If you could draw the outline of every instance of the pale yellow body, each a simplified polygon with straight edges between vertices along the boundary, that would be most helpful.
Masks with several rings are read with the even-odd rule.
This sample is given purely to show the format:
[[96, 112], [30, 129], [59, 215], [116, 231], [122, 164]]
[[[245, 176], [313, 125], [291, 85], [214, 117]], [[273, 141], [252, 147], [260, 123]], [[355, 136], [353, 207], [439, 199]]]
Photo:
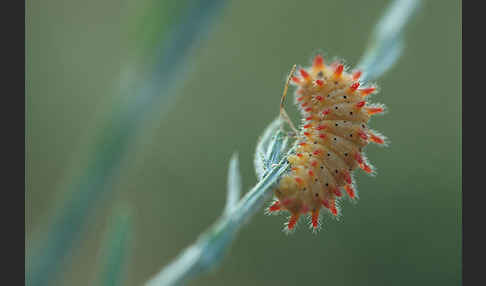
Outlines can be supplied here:
[[291, 229], [302, 214], [310, 213], [313, 218], [312, 225], [316, 227], [316, 219], [322, 206], [328, 208], [334, 215], [338, 214], [336, 203], [336, 199], [342, 196], [343, 187], [350, 197], [355, 197], [355, 193], [352, 180], [352, 171], [360, 166], [369, 173], [373, 169], [363, 160], [362, 150], [368, 143], [369, 132], [367, 124], [372, 113], [368, 108], [365, 97], [371, 89], [360, 90], [356, 77], [344, 71], [342, 66], [336, 65], [331, 67], [321, 64], [322, 58], [316, 57], [314, 64], [311, 68], [301, 71], [302, 78], [293, 79], [299, 87], [296, 92], [296, 101], [303, 115], [303, 122], [297, 137], [295, 154], [289, 156], [290, 171], [282, 177], [274, 193], [278, 200], [274, 205], [275, 209], [289, 211], [292, 215], [287, 228]]

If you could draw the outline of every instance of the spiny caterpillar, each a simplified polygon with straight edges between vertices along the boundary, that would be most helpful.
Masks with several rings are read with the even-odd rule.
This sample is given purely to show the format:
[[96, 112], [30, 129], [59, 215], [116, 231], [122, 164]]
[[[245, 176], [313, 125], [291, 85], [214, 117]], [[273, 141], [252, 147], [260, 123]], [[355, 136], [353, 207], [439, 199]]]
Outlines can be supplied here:
[[[313, 230], [317, 230], [320, 224], [320, 211], [322, 206], [335, 217], [339, 216], [340, 212], [338, 204], [344, 193], [352, 200], [357, 199], [357, 193], [352, 174], [353, 170], [359, 167], [367, 173], [372, 174], [374, 170], [363, 153], [363, 148], [370, 142], [385, 144], [385, 137], [375, 131], [368, 128], [367, 123], [372, 115], [384, 112], [384, 106], [380, 104], [368, 104], [367, 96], [377, 91], [375, 86], [360, 87], [361, 71], [347, 72], [342, 64], [338, 62], [326, 65], [322, 56], [317, 54], [314, 59], [311, 67], [299, 69], [300, 77], [294, 75], [296, 69], [294, 65], [286, 83], [281, 103], [281, 115], [293, 129], [297, 137], [295, 154], [288, 155], [289, 171], [283, 175], [274, 191], [276, 199], [271, 206], [267, 208], [267, 213], [276, 213], [282, 211], [288, 211], [291, 215], [284, 227], [286, 232], [293, 230], [301, 216], [308, 214], [311, 218], [311, 226]], [[295, 102], [298, 106], [303, 117], [300, 130], [296, 130], [283, 107], [288, 86], [290, 81], [297, 86], [295, 94]]]

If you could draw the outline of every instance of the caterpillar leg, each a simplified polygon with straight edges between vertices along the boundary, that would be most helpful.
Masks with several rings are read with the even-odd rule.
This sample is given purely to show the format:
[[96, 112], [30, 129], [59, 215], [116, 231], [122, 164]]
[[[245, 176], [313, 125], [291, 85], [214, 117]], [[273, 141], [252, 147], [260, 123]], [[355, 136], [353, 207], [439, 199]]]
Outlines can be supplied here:
[[289, 125], [292, 129], [295, 134], [298, 134], [298, 130], [295, 127], [290, 118], [285, 110], [284, 105], [288, 89], [289, 83], [296, 69], [296, 65], [293, 65], [293, 66], [289, 74], [286, 82], [281, 100], [280, 107], [280, 115]]

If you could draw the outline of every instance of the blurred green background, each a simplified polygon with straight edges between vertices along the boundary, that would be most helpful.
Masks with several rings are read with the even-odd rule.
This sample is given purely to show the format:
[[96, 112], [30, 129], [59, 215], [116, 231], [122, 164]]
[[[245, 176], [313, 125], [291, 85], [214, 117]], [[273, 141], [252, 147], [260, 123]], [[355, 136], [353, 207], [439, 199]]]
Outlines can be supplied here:
[[[141, 285], [188, 245], [219, 216], [224, 205], [228, 162], [233, 150], [239, 152], [244, 189], [248, 190], [256, 181], [252, 163], [256, 140], [267, 124], [276, 116], [285, 78], [293, 63], [308, 65], [315, 51], [324, 51], [328, 58], [339, 57], [354, 66], [364, 51], [371, 31], [389, 1], [249, 1], [228, 1], [201, 43], [193, 48], [185, 64], [187, 71], [169, 102], [162, 101], [156, 112], [149, 114], [110, 188], [115, 190], [91, 218], [81, 241], [65, 260], [66, 267], [54, 285], [86, 285], [96, 279], [103, 236], [110, 222], [111, 206], [127, 201], [133, 208], [134, 231], [126, 268], [125, 285]], [[189, 283], [195, 285], [461, 285], [461, 170], [461, 1], [424, 1], [422, 8], [407, 30], [405, 51], [397, 64], [377, 81], [381, 91], [371, 101], [387, 104], [390, 113], [372, 120], [371, 126], [391, 138], [390, 148], [382, 148], [370, 144], [366, 153], [379, 172], [376, 178], [357, 172], [357, 180], [360, 199], [357, 205], [344, 201], [342, 221], [326, 220], [323, 231], [314, 236], [302, 222], [294, 235], [287, 236], [281, 230], [286, 217], [264, 215], [263, 210], [242, 230], [219, 268]], [[27, 1], [26, 20], [26, 129], [26, 240], [41, 234], [64, 195], [65, 182], [85, 160], [86, 148], [104, 124], [111, 102], [119, 96], [116, 91], [126, 66], [143, 61], [144, 53], [150, 52], [150, 33], [161, 25], [154, 18], [158, 1], [75, 1]], [[166, 1], [172, 9], [179, 9], [176, 1]], [[289, 107], [295, 122], [298, 117], [295, 108]]]

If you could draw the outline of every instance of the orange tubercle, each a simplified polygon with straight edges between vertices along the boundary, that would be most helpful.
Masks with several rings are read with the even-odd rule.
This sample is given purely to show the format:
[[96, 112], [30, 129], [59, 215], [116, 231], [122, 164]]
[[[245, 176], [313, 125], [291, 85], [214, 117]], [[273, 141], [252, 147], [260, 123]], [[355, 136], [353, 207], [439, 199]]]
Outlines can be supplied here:
[[365, 96], [370, 94], [374, 92], [377, 89], [374, 87], [370, 87], [368, 88], [360, 89], [359, 91], [361, 92], [362, 96]]
[[335, 187], [333, 191], [334, 193], [337, 197], [341, 197], [342, 195], [341, 191], [340, 191], [339, 187]]
[[321, 202], [324, 207], [329, 209], [330, 205], [329, 206], [329, 201], [327, 200], [321, 200]]
[[354, 80], [357, 80], [361, 77], [362, 73], [361, 71], [356, 71], [352, 76]]
[[289, 220], [287, 226], [288, 229], [291, 230], [294, 228], [298, 220], [299, 216], [300, 215], [295, 214], [293, 215], [289, 218]]
[[372, 115], [375, 114], [380, 113], [384, 111], [384, 109], [380, 107], [375, 107], [371, 108], [367, 108], [367, 110], [368, 114]]
[[367, 102], [363, 101], [361, 101], [356, 104], [356, 105], [358, 108], [362, 108], [365, 104]]
[[338, 64], [334, 72], [334, 75], [337, 77], [341, 76], [343, 72], [344, 68], [345, 67], [341, 64]]
[[305, 80], [306, 78], [306, 80], [310, 78], [310, 76], [303, 68], [302, 70], [301, 68], [300, 73]]
[[357, 90], [360, 84], [358, 83], [360, 82], [356, 82], [352, 84], [350, 88], [351, 91], [353, 91]]
[[333, 200], [331, 200], [329, 206], [330, 204], [329, 209], [330, 209], [332, 214], [335, 216], [337, 216], [338, 212], [336, 207], [335, 205], [335, 201]]
[[281, 206], [280, 201], [276, 201], [269, 207], [269, 211], [272, 212], [274, 212], [280, 210], [281, 208]]
[[361, 166], [364, 171], [368, 173], [372, 173], [372, 169], [366, 164], [362, 164], [362, 166]]
[[347, 171], [342, 172], [344, 173], [344, 176], [345, 180], [348, 184], [352, 184], [352, 179], [350, 173]]
[[312, 213], [312, 226], [315, 230], [318, 226], [319, 216], [319, 209], [315, 209]]
[[313, 61], [313, 67], [316, 68], [322, 68], [324, 64], [324, 60], [322, 56], [318, 54], [319, 55], [316, 55]]
[[345, 189], [347, 193], [350, 198], [355, 198], [355, 194], [354, 190], [351, 185], [347, 185], [346, 184]]
[[370, 139], [374, 142], [378, 144], [384, 144], [384, 139], [374, 134], [370, 133]]
[[367, 140], [368, 138], [367, 134], [363, 131], [361, 129], [360, 131], [359, 129], [358, 134], [363, 140]]

